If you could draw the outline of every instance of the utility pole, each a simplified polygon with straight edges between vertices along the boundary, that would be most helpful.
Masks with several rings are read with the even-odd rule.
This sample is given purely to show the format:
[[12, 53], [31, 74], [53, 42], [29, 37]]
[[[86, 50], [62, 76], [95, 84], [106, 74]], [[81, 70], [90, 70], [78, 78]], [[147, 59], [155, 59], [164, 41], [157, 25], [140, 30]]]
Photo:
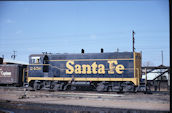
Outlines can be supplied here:
[[135, 40], [134, 35], [135, 33], [133, 29], [132, 33], [133, 39], [132, 38], [133, 42], [133, 52], [135, 52], [135, 47], [134, 46]]
[[16, 51], [13, 51], [13, 52], [15, 54], [11, 55], [11, 59], [12, 57], [14, 61], [16, 57]]
[[[161, 87], [162, 76], [160, 76], [159, 87], [159, 92]], [[163, 67], [163, 49], [161, 52], [162, 64]], [[161, 74], [162, 73], [162, 69], [160, 69]]]
[[163, 51], [161, 51], [162, 61], [162, 66], [163, 64]]
[[147, 94], [147, 69], [145, 67], [145, 88]]

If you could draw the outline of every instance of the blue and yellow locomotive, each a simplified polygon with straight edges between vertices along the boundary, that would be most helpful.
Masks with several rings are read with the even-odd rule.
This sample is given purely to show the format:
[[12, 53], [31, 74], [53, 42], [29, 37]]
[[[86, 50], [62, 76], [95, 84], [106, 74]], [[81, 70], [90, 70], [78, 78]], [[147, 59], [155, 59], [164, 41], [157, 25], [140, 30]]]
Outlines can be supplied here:
[[62, 90], [75, 89], [80, 87], [84, 88], [86, 87], [90, 87], [97, 90], [98, 91], [135, 91], [138, 86], [140, 85], [141, 73], [141, 55], [140, 53], [132, 52], [113, 52], [109, 53], [91, 53], [69, 54], [66, 53], [62, 54], [33, 54], [29, 56], [29, 63], [28, 70], [27, 81], [31, 87], [32, 87], [36, 90], [38, 90], [42, 88], [47, 88], [55, 90]]

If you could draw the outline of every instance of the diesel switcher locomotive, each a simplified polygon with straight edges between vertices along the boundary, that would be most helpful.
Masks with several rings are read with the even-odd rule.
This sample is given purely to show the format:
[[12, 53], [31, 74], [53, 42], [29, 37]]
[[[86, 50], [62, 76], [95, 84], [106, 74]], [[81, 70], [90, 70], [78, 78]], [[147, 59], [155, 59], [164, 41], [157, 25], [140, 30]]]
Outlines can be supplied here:
[[33, 54], [29, 56], [29, 64], [27, 68], [28, 72], [27, 73], [27, 81], [31, 87], [32, 87], [36, 90], [43, 89], [41, 88], [46, 88], [54, 90], [70, 90], [80, 88], [84, 89], [90, 87], [88, 88], [94, 89], [98, 91], [136, 91], [137, 87], [139, 87], [141, 78], [141, 54], [136, 52], [113, 52], [109, 53], [90, 53], [68, 54], [67, 53], [61, 54]]

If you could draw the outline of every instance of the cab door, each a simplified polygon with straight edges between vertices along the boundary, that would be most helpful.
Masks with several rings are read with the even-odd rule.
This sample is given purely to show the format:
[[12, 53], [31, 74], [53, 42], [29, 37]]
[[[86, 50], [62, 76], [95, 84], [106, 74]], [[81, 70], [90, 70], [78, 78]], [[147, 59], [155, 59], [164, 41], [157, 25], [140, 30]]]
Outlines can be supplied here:
[[50, 69], [48, 68], [50, 68], [49, 65], [49, 59], [47, 55], [45, 55], [43, 59], [43, 72], [45, 77], [46, 77], [50, 76], [48, 74]]

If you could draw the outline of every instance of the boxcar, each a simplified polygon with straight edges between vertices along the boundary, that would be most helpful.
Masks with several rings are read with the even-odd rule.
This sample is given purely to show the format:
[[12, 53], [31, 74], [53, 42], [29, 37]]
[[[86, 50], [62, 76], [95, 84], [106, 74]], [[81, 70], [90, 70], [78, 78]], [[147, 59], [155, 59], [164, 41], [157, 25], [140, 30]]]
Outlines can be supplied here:
[[36, 89], [47, 88], [58, 90], [65, 90], [69, 88], [74, 88], [87, 85], [94, 87], [97, 91], [120, 91], [118, 90], [134, 91], [137, 86], [139, 86], [140, 82], [141, 74], [141, 55], [140, 53], [132, 52], [113, 52], [111, 53], [92, 53], [70, 54], [33, 54], [29, 56], [28, 77], [28, 81], [29, 85]]
[[16, 64], [0, 64], [0, 84], [3, 85], [10, 85], [21, 86], [23, 84], [24, 80], [24, 76], [23, 71], [24, 67], [27, 67], [22, 65]]
[[0, 57], [0, 64], [3, 64], [3, 58]]

